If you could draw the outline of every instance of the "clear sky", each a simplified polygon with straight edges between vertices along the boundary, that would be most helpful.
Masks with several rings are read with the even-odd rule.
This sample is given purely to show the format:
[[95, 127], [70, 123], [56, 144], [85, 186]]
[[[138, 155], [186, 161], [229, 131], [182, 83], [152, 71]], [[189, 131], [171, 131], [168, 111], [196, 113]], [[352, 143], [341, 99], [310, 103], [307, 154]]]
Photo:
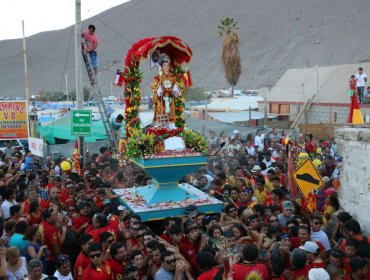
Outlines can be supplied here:
[[[43, 31], [56, 30], [65, 28], [75, 23], [75, 0], [0, 0], [0, 26], [2, 26], [0, 33], [0, 40], [20, 38], [22, 37], [22, 20], [24, 20], [25, 30], [25, 36], [27, 37]], [[89, 18], [110, 8], [121, 4], [130, 0], [81, 0], [81, 12], [82, 20]]]

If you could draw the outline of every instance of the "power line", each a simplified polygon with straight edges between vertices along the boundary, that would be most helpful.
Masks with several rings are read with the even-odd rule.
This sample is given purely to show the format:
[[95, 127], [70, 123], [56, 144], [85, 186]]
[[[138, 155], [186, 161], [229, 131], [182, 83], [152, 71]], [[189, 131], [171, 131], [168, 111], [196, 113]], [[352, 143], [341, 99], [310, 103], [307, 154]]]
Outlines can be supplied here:
[[63, 80], [66, 70], [68, 63], [69, 52], [70, 50], [71, 40], [73, 27], [72, 25], [70, 29], [69, 38], [67, 52], [66, 58], [64, 62], [64, 64], [63, 73], [61, 77], [60, 88], [60, 93], [62, 90]]
[[106, 27], [113, 32], [123, 39], [127, 42], [131, 44], [133, 44], [133, 42], [128, 39], [120, 33], [105, 23], [97, 16], [93, 17], [95, 18], [100, 22]]

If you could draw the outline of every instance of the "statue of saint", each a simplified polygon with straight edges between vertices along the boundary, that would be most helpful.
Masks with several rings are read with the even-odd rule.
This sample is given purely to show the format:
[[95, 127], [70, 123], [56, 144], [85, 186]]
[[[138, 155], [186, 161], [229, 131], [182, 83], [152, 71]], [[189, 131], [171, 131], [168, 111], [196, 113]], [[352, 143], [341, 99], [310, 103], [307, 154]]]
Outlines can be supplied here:
[[162, 54], [159, 59], [160, 70], [159, 74], [154, 77], [151, 88], [153, 92], [153, 103], [155, 107], [153, 122], [158, 125], [161, 119], [161, 116], [166, 115], [168, 116], [169, 128], [175, 128], [175, 106], [174, 102], [175, 98], [181, 95], [181, 93], [177, 83], [177, 79], [175, 75], [170, 71], [170, 60], [168, 56], [164, 54]]

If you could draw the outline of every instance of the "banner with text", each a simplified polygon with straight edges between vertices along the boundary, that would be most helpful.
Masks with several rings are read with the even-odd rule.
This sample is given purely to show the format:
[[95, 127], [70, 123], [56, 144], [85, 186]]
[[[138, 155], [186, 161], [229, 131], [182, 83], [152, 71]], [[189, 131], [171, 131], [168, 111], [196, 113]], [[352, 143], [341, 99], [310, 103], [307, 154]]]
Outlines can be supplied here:
[[43, 139], [36, 138], [30, 137], [28, 138], [29, 148], [32, 154], [41, 157], [43, 157], [43, 150], [44, 146]]
[[0, 140], [9, 139], [27, 139], [29, 136], [29, 130], [28, 125], [29, 123], [28, 118], [27, 101], [9, 101], [0, 101]]

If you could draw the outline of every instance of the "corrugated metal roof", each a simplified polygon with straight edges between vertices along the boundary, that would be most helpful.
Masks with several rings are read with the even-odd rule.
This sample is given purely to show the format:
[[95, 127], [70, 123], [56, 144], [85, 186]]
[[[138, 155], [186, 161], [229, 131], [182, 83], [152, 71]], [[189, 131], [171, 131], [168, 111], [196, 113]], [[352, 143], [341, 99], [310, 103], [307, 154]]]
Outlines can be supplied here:
[[[248, 108], [254, 109], [258, 108], [258, 101], [262, 101], [263, 99], [262, 97], [256, 96], [247, 96], [245, 97], [240, 97], [232, 99], [221, 100], [207, 105], [207, 110], [214, 111], [245, 111], [250, 109]], [[195, 110], [205, 110], [205, 105], [202, 105], [198, 106], [193, 106], [192, 109]]]
[[[214, 112], [208, 113], [208, 115], [217, 120], [226, 123], [242, 122], [246, 122], [249, 121], [249, 112], [245, 111], [241, 112]], [[251, 112], [251, 119], [254, 120], [263, 119], [264, 117], [264, 112], [252, 111]], [[266, 116], [270, 119], [275, 118], [279, 115], [273, 114], [269, 114]]]

